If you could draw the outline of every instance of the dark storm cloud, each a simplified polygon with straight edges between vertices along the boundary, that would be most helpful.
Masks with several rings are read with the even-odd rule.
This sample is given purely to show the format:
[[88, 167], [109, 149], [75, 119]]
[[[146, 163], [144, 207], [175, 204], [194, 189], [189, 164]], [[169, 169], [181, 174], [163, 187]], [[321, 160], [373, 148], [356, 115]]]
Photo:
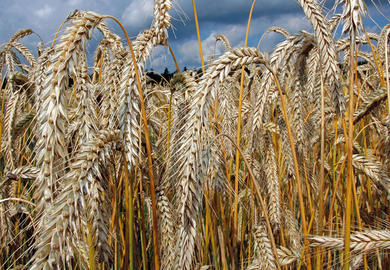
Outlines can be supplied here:
[[[196, 1], [196, 5], [200, 27], [203, 28], [202, 31], [211, 31], [214, 26], [234, 24], [242, 24], [246, 25], [252, 2], [250, 1], [228, 0], [219, 1], [201, 0]], [[300, 8], [296, 1], [286, 0], [278, 0], [274, 1], [259, 1], [255, 6], [253, 13], [253, 19], [263, 17], [267, 17], [271, 18], [278, 15], [289, 14], [300, 12]], [[173, 16], [178, 20], [173, 24], [177, 29], [176, 31], [177, 35], [183, 38], [190, 36], [193, 34], [194, 25], [192, 1], [186, 0], [178, 0], [177, 3], [180, 7], [187, 15], [187, 19], [183, 18], [184, 17], [178, 8], [173, 12]], [[184, 19], [183, 22], [179, 19]], [[184, 21], [185, 26], [182, 25]]]
[[[198, 10], [198, 16], [201, 21], [214, 21], [230, 23], [247, 19], [252, 2], [252, 1], [223, 0], [221, 1], [199, 0], [195, 2]], [[254, 18], [265, 15], [269, 16], [289, 12], [295, 12], [299, 10], [298, 4], [294, 1], [276, 0], [272, 1], [258, 1], [254, 8], [253, 14]], [[191, 18], [193, 17], [192, 6], [192, 1], [181, 1], [177, 1], [182, 8]]]

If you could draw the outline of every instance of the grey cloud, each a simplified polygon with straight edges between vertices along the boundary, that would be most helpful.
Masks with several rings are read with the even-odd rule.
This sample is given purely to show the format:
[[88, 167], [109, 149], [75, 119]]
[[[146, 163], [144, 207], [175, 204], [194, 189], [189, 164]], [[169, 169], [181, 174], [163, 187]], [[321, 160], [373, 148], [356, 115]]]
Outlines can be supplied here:
[[108, 14], [118, 16], [126, 7], [129, 1], [116, 1], [114, 6], [110, 0], [68, 0], [64, 1], [58, 0], [36, 0], [32, 1], [26, 0], [1, 0], [2, 4], [2, 8], [0, 10], [0, 42], [4, 42], [18, 30], [24, 28], [31, 28], [42, 36], [46, 41], [52, 39], [57, 29], [63, 21], [70, 13], [76, 9], [89, 10], [97, 12], [101, 14]]
[[[139, 33], [149, 27], [152, 21], [152, 12], [149, 0], [42, 0], [0, 0], [0, 43], [4, 43], [21, 28], [31, 28], [43, 37], [45, 42], [51, 41], [58, 27], [71, 11], [77, 9], [90, 10], [102, 14], [108, 14], [117, 17], [124, 25], [130, 36], [134, 37]], [[247, 21], [252, 0], [195, 0], [196, 4], [200, 26], [201, 36], [207, 45], [213, 46], [212, 38], [221, 33], [226, 35], [234, 47], [243, 45]], [[249, 46], [256, 46], [259, 38], [269, 27], [274, 25], [284, 27], [292, 33], [296, 32], [302, 29], [313, 31], [310, 23], [306, 20], [301, 8], [296, 0], [274, 0], [270, 1], [257, 1], [253, 15], [249, 42]], [[171, 11], [173, 28], [169, 31], [171, 46], [174, 50], [181, 66], [199, 66], [197, 41], [191, 0], [174, 0], [174, 10]], [[149, 61], [153, 67], [164, 69], [155, 65], [168, 65], [173, 68], [173, 63], [170, 56], [166, 56], [167, 50], [158, 49], [153, 60]], [[261, 47], [265, 51], [270, 50], [274, 44], [282, 39], [277, 35], [267, 34]], [[366, 1], [370, 15], [379, 20], [380, 28], [387, 22], [378, 12], [370, 1]], [[113, 22], [107, 19], [107, 23], [113, 31], [123, 37], [122, 30]], [[381, 1], [382, 5], [380, 9], [385, 15], [390, 13], [388, 1]], [[98, 33], [87, 47], [91, 51], [95, 48], [99, 37]], [[329, 10], [334, 5], [334, 0], [326, 0], [324, 10]], [[368, 29], [380, 30], [368, 20]], [[186, 46], [190, 49], [193, 57], [186, 56]], [[33, 46], [38, 41], [35, 36], [29, 45]], [[210, 51], [209, 47], [204, 49]]]
[[[233, 0], [222, 0], [218, 1], [202, 0], [198, 0], [196, 3], [198, 18], [203, 21], [234, 22], [240, 21], [243, 19], [247, 20], [252, 3], [251, 1]], [[253, 15], [254, 18], [261, 16], [270, 16], [274, 14], [294, 12], [300, 9], [296, 1], [277, 0], [271, 1], [260, 1], [255, 4]], [[178, 0], [177, 2], [188, 15], [192, 18], [193, 14], [192, 2], [185, 0]]]

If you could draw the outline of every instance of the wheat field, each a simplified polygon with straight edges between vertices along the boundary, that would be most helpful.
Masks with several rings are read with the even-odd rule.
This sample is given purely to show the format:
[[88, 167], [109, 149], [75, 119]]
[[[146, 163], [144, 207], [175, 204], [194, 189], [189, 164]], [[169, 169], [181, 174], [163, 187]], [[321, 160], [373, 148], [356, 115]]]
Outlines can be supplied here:
[[[379, 33], [366, 33], [362, 17], [366, 12], [363, 0], [340, 1], [343, 13], [324, 15], [323, 7], [315, 0], [298, 0], [304, 14], [313, 25], [312, 32], [289, 33], [280, 27], [273, 27], [266, 31], [280, 33], [283, 37], [269, 55], [251, 47], [233, 48], [222, 33], [214, 40], [223, 44], [226, 53], [208, 60], [200, 74], [191, 70], [180, 72], [172, 49], [172, 59], [178, 70], [169, 81], [156, 82], [145, 73], [145, 65], [155, 46], [169, 46], [168, 30], [171, 26], [171, 0], [154, 0], [154, 23], [132, 40], [122, 38], [107, 27], [106, 20], [119, 21], [110, 16], [78, 10], [69, 15], [53, 43], [39, 46], [37, 56], [21, 40], [36, 33], [30, 29], [20, 30], [0, 48], [2, 77], [0, 127], [0, 269], [338, 269], [386, 269], [390, 263], [390, 204], [390, 147], [389, 24]], [[103, 35], [95, 52], [89, 51], [87, 44], [97, 31]], [[343, 33], [335, 39], [337, 29]], [[87, 61], [92, 53], [93, 65]]]

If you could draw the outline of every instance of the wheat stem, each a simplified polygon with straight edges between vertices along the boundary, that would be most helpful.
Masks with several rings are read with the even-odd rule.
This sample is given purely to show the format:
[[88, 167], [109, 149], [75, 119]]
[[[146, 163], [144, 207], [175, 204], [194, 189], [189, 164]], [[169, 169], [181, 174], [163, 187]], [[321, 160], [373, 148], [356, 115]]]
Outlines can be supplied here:
[[3, 203], [9, 201], [17, 201], [29, 204], [30, 205], [35, 207], [36, 205], [33, 203], [27, 200], [19, 198], [4, 198], [6, 199], [2, 199], [1, 198], [0, 203]]
[[[235, 190], [234, 211], [233, 242], [233, 247], [237, 246], [236, 245], [237, 229], [238, 223], [238, 217], [237, 213], [238, 209], [238, 195], [239, 169], [240, 161], [239, 163], [240, 158], [238, 150], [236, 150], [235, 177], [235, 186], [234, 184]], [[241, 137], [241, 129], [243, 94], [244, 82], [245, 66], [243, 66], [241, 71], [241, 75], [239, 100], [238, 113], [237, 132], [236, 143], [238, 147], [240, 147]], [[244, 48], [248, 47], [247, 46], [251, 21], [253, 10], [256, 0], [254, 0], [252, 4], [247, 25]]]
[[388, 102], [388, 106], [389, 122], [390, 120], [390, 84], [389, 79], [390, 81], [389, 74], [389, 66], [388, 49], [388, 38], [390, 31], [390, 29], [389, 28], [386, 32], [385, 37], [385, 64], [386, 82], [387, 90]]
[[302, 188], [302, 183], [300, 179], [300, 173], [298, 165], [297, 154], [296, 156], [295, 146], [291, 129], [289, 121], [289, 118], [287, 114], [286, 107], [282, 91], [278, 80], [274, 72], [272, 72], [274, 79], [276, 83], [280, 98], [281, 108], [282, 106], [282, 111], [285, 121], [288, 132], [288, 137], [293, 159], [295, 172], [295, 176], [297, 181], [298, 194], [299, 198], [299, 202], [302, 218], [302, 224], [304, 235], [304, 240], [305, 246], [304, 250], [306, 257], [306, 261], [308, 269], [311, 269], [311, 262], [310, 255], [308, 251], [309, 247], [309, 243], [307, 238], [308, 232], [306, 220], [305, 207], [303, 199]]
[[267, 227], [268, 236], [271, 242], [271, 245], [276, 265], [278, 270], [281, 270], [280, 264], [278, 260], [278, 255], [275, 241], [274, 237], [272, 233], [272, 228], [270, 222], [266, 205], [260, 191], [260, 188], [255, 180], [254, 174], [253, 173], [246, 158], [245, 158], [241, 149], [235, 143], [231, 137], [225, 134], [220, 134], [216, 137], [221, 136], [223, 136], [229, 139], [231, 142], [238, 150], [247, 168], [251, 178], [252, 183], [255, 188], [255, 193], [257, 197], [264, 215], [265, 222]]
[[167, 45], [174, 61], [176, 68], [176, 72], [180, 72], [180, 69], [174, 53], [170, 45], [169, 44]]
[[350, 257], [350, 239], [351, 231], [352, 193], [352, 182], [354, 181], [353, 164], [353, 132], [354, 128], [353, 121], [353, 116], [354, 108], [353, 104], [354, 92], [354, 72], [355, 60], [354, 56], [355, 48], [355, 32], [353, 27], [350, 36], [350, 56], [349, 89], [349, 115], [348, 138], [346, 143], [347, 155], [347, 169], [346, 198], [346, 205], [344, 235], [344, 269], [347, 270], [349, 269]]
[[195, 0], [192, 0], [192, 3], [194, 16], [196, 27], [197, 36], [198, 40], [198, 44], [200, 53], [200, 57], [202, 69], [203, 75], [205, 72], [205, 68], [203, 54], [201, 38], [199, 28], [199, 26], [197, 14], [195, 2]]

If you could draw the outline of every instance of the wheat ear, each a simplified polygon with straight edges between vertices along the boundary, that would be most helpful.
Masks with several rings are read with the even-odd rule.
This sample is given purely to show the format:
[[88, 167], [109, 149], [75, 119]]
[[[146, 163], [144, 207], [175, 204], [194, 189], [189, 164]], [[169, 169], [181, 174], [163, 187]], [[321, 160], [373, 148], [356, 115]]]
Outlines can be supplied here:
[[[253, 121], [253, 131], [255, 132], [261, 129], [264, 118], [263, 120], [264, 113], [267, 103], [269, 103], [269, 97], [273, 89], [274, 79], [271, 70], [265, 70], [264, 72], [262, 81], [260, 87], [262, 90], [258, 96], [257, 100], [255, 102], [255, 109]], [[288, 61], [292, 54], [296, 49], [296, 45], [303, 39], [303, 35], [299, 34], [300, 35], [291, 35], [284, 41], [278, 44], [276, 48], [272, 54], [270, 60], [270, 66], [276, 71], [282, 68]]]
[[230, 43], [228, 39], [225, 35], [221, 34], [219, 34], [218, 36], [217, 34], [216, 41], [220, 41], [224, 44], [226, 51], [230, 51], [232, 49]]
[[6, 169], [15, 169], [15, 161], [12, 137], [12, 132], [16, 118], [17, 108], [19, 106], [18, 102], [21, 96], [20, 91], [12, 92], [10, 98], [6, 107], [5, 117], [3, 127], [4, 125], [4, 131], [5, 136], [2, 147], [2, 151], [5, 151], [6, 159], [6, 164], [5, 162]]
[[[98, 259], [109, 264], [111, 260], [111, 249], [108, 243], [108, 226], [107, 222], [109, 215], [107, 199], [109, 201], [110, 195], [107, 191], [103, 197], [104, 179], [102, 175], [103, 169], [107, 165], [108, 157], [115, 149], [116, 145], [121, 144], [121, 138], [119, 130], [109, 131], [102, 131], [99, 132], [82, 146], [70, 166], [70, 171], [63, 178], [61, 184], [62, 191], [55, 199], [55, 203], [51, 204], [46, 210], [45, 214], [50, 221], [45, 226], [46, 230], [44, 235], [39, 235], [40, 242], [36, 246], [36, 251], [32, 259], [32, 269], [63, 268], [72, 265], [72, 261], [76, 254], [83, 254], [86, 245], [83, 238], [91, 233], [94, 248], [97, 252]], [[88, 265], [88, 260], [82, 263]]]
[[280, 196], [280, 187], [277, 168], [277, 162], [271, 135], [270, 135], [268, 131], [265, 137], [266, 139], [266, 147], [267, 147], [265, 160], [265, 164], [266, 179], [267, 191], [269, 200], [268, 201], [268, 207], [271, 224], [275, 226], [275, 229], [280, 226], [281, 215]]
[[229, 51], [213, 62], [212, 66], [208, 68], [206, 72], [202, 77], [197, 90], [194, 94], [193, 99], [188, 116], [189, 121], [186, 124], [185, 131], [181, 139], [184, 147], [181, 150], [179, 170], [181, 193], [179, 212], [181, 223], [179, 231], [179, 239], [178, 244], [180, 248], [179, 265], [180, 269], [191, 269], [192, 265], [195, 248], [195, 240], [197, 228], [196, 222], [196, 218], [200, 203], [200, 198], [201, 172], [199, 169], [202, 163], [200, 155], [202, 148], [202, 126], [206, 124], [210, 101], [215, 98], [217, 89], [218, 82], [222, 82], [232, 69], [245, 65], [254, 64], [266, 64], [266, 62], [261, 54], [254, 48], [242, 48]]
[[167, 197], [166, 197], [164, 189], [159, 189], [157, 195], [157, 204], [158, 210], [160, 242], [161, 260], [161, 269], [174, 269], [176, 264], [176, 255], [175, 244], [176, 242], [175, 235], [174, 216], [172, 211], [172, 207]]
[[90, 81], [88, 73], [88, 69], [86, 56], [83, 51], [79, 56], [79, 64], [75, 70], [76, 72], [75, 89], [77, 97], [76, 101], [77, 105], [75, 111], [70, 119], [69, 119], [72, 124], [69, 128], [70, 137], [75, 139], [73, 152], [77, 152], [77, 149], [91, 138], [91, 135], [96, 133], [98, 123], [96, 114], [97, 110], [97, 105], [94, 99], [95, 95], [93, 89], [95, 87]]
[[348, 33], [352, 31], [352, 29], [357, 30], [359, 30], [363, 28], [363, 24], [362, 17], [365, 13], [365, 9], [364, 2], [363, 0], [352, 0], [350, 1], [345, 1], [345, 4], [343, 9], [342, 18], [344, 22], [343, 28], [342, 30], [344, 34]]
[[99, 118], [104, 120], [100, 123], [103, 128], [108, 129], [113, 128], [119, 125], [118, 113], [117, 104], [119, 103], [120, 85], [121, 79], [120, 75], [125, 66], [126, 57], [128, 57], [128, 52], [123, 49], [118, 49], [114, 54], [114, 58], [107, 68], [106, 72], [106, 76], [103, 77], [102, 96], [102, 104], [100, 112]]
[[390, 179], [383, 167], [382, 163], [378, 160], [377, 160], [375, 156], [369, 156], [367, 157], [363, 154], [353, 154], [353, 166], [358, 169], [365, 173], [373, 182], [377, 188], [381, 188], [385, 190], [389, 196], [390, 192]]
[[[64, 160], [66, 160], [67, 152], [65, 134], [65, 126], [67, 119], [67, 115], [64, 97], [64, 92], [67, 86], [68, 76], [72, 75], [76, 76], [74, 67], [78, 65], [79, 53], [85, 49], [87, 39], [90, 39], [94, 28], [99, 21], [101, 17], [95, 13], [87, 12], [83, 17], [72, 19], [71, 26], [67, 28], [66, 32], [61, 38], [62, 41], [55, 46], [55, 51], [50, 60], [51, 64], [48, 69], [43, 88], [40, 97], [42, 101], [39, 113], [38, 122], [40, 135], [36, 146], [37, 156], [37, 166], [41, 167], [41, 171], [35, 184], [37, 207], [37, 211], [41, 216], [38, 225], [36, 248], [42, 240], [42, 243], [46, 242], [46, 234], [48, 222], [47, 215], [43, 214], [47, 208], [51, 206], [55, 197], [56, 184], [62, 170], [65, 165]], [[37, 269], [43, 266], [38, 263], [34, 264]], [[39, 259], [39, 253], [34, 258]]]
[[387, 91], [385, 88], [381, 88], [371, 93], [370, 95], [363, 103], [354, 113], [354, 124], [355, 124], [360, 121], [363, 117], [367, 115], [379, 105], [382, 101], [386, 100], [387, 96]]
[[268, 239], [268, 235], [266, 231], [266, 227], [264, 224], [260, 224], [255, 228], [254, 237], [254, 251], [256, 258], [254, 261], [247, 269], [277, 269], [271, 247], [270, 240]]
[[317, 44], [321, 57], [321, 62], [324, 69], [327, 77], [331, 86], [330, 90], [334, 107], [335, 107], [337, 113], [342, 113], [345, 109], [345, 102], [343, 94], [340, 87], [339, 79], [336, 74], [340, 74], [337, 64], [337, 58], [335, 49], [334, 45], [334, 41], [330, 31], [328, 29], [326, 20], [322, 14], [320, 7], [315, 0], [298, 0], [299, 4], [302, 6], [303, 10], [306, 15], [311, 21], [315, 31], [317, 39]]
[[[124, 132], [125, 148], [126, 157], [130, 168], [136, 164], [138, 149], [137, 151], [139, 138], [138, 133], [138, 125], [139, 127], [137, 116], [140, 116], [140, 111], [137, 98], [138, 94], [136, 90], [136, 77], [133, 63], [131, 57], [128, 57], [123, 71], [122, 71], [120, 103], [120, 125], [123, 132]], [[168, 37], [168, 27], [170, 27], [170, 16], [168, 13], [171, 7], [171, 1], [167, 0], [159, 0], [155, 2], [154, 21], [152, 28], [138, 35], [134, 44], [135, 50], [135, 56], [139, 70], [143, 70], [146, 60], [150, 55], [152, 48], [158, 45], [165, 45]]]
[[[386, 249], [390, 248], [390, 231], [386, 230], [370, 230], [372, 231], [360, 232], [351, 235], [350, 244], [351, 252], [359, 253], [368, 252], [374, 249]], [[340, 249], [344, 248], [344, 238], [339, 238], [323, 236], [313, 236], [310, 237], [313, 247], [325, 247], [333, 249]]]

